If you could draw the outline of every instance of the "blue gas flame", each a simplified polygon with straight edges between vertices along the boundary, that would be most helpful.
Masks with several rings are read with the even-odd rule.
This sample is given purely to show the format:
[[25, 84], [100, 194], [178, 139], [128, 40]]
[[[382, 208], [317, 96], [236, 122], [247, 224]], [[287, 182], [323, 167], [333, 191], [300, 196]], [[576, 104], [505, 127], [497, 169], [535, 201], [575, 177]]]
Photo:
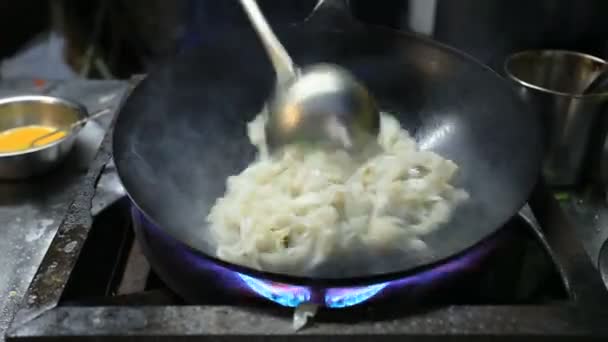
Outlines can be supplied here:
[[[312, 290], [306, 287], [281, 284], [260, 280], [237, 272], [240, 279], [252, 290], [261, 296], [281, 305], [289, 307], [296, 307], [302, 303], [310, 301]], [[333, 288], [325, 290], [325, 297], [324, 295], [325, 306], [332, 308], [343, 308], [359, 304], [373, 297], [390, 284], [388, 282], [374, 285], [352, 288]]]
[[374, 285], [362, 287], [339, 289], [341, 288], [328, 289], [325, 294], [325, 303], [327, 307], [334, 308], [342, 308], [356, 305], [364, 302], [373, 297], [389, 285], [389, 283], [382, 283]]
[[251, 277], [237, 272], [238, 275], [248, 287], [263, 297], [284, 306], [291, 307], [296, 307], [302, 303], [310, 301], [311, 295], [310, 290], [304, 287], [286, 285], [273, 283], [260, 280]]

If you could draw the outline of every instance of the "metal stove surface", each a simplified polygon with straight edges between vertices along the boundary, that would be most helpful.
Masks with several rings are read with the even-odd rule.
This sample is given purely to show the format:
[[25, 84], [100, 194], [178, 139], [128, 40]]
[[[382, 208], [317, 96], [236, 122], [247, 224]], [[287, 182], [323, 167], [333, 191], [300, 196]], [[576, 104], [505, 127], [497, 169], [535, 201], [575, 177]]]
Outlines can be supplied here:
[[[75, 194], [79, 190], [80, 182], [85, 175], [105, 135], [109, 123], [106, 119], [89, 122], [80, 133], [73, 149], [64, 163], [51, 173], [28, 181], [14, 182], [0, 182], [0, 281], [0, 341], [3, 340], [4, 333], [18, 308], [50, 244], [62, 221]], [[80, 80], [47, 82], [40, 80], [22, 80], [18, 81], [0, 80], [0, 97], [42, 93], [69, 98], [82, 104], [91, 112], [107, 108], [118, 108], [129, 85], [126, 81], [102, 81]]]
[[406, 338], [463, 340], [492, 338], [510, 340], [575, 338], [589, 340], [604, 340], [608, 338], [608, 294], [599, 275], [552, 195], [540, 186], [529, 201], [541, 228], [522, 230], [518, 243], [500, 251], [492, 259], [494, 263], [482, 268], [467, 280], [442, 289], [423, 303], [402, 300], [398, 292], [376, 297], [361, 305], [341, 310], [321, 310], [311, 325], [296, 333], [292, 327], [292, 309], [284, 308], [254, 294], [240, 283], [227, 283], [224, 278], [235, 275], [211, 273], [207, 283], [201, 285], [201, 291], [208, 292], [207, 301], [189, 306], [172, 292], [154, 275], [133, 238], [126, 202], [120, 201], [91, 220], [91, 205], [99, 176], [110, 158], [110, 144], [107, 136], [105, 142], [47, 253], [7, 334], [7, 340], [130, 340], [225, 340], [248, 339], [281, 340], [288, 338], [307, 340], [343, 339], [354, 340], [402, 340]]
[[[532, 248], [522, 248], [527, 242], [502, 251], [494, 261], [502, 261], [502, 265], [495, 264], [496, 269], [483, 272], [471, 282], [443, 291], [444, 295], [422, 305], [401, 301], [398, 293], [380, 297], [356, 307], [340, 310], [322, 310], [312, 325], [299, 332], [294, 332], [291, 325], [292, 311], [272, 303], [249, 292], [240, 284], [227, 285], [224, 278], [210, 272], [209, 282], [200, 289], [209, 293], [207, 302], [188, 306], [154, 275], [134, 240], [126, 201], [121, 201], [100, 213], [90, 227], [77, 225], [62, 229], [46, 257], [31, 287], [25, 304], [18, 314], [7, 336], [9, 340], [71, 339], [147, 340], [153, 337], [159, 340], [231, 339], [248, 338], [281, 339], [287, 337], [317, 340], [332, 338], [365, 339], [372, 336], [385, 340], [401, 340], [406, 337], [429, 338], [517, 338], [544, 337], [549, 338], [572, 337], [602, 340], [608, 336], [604, 322], [607, 317], [605, 291], [597, 273], [581, 248], [572, 248], [576, 241], [563, 236], [556, 237], [549, 228], [544, 241], [552, 246], [551, 253], [558, 266], [551, 265], [551, 255], [538, 255], [539, 243], [532, 243]], [[562, 224], [566, 221], [554, 212], [557, 204], [537, 207], [542, 222]], [[78, 257], [63, 252], [66, 241], [77, 241]], [[70, 215], [88, 213], [90, 198], [87, 206], [71, 208]], [[534, 233], [520, 235], [522, 242], [534, 240]], [[533, 255], [527, 262], [513, 250]], [[513, 267], [512, 263], [522, 262], [530, 268]], [[522, 276], [526, 280], [536, 277], [536, 281], [523, 281], [514, 274]], [[510, 274], [496, 270], [500, 268], [517, 272]], [[555, 225], [561, 233], [567, 227]], [[236, 292], [228, 291], [231, 285]], [[86, 237], [81, 234], [86, 228]]]

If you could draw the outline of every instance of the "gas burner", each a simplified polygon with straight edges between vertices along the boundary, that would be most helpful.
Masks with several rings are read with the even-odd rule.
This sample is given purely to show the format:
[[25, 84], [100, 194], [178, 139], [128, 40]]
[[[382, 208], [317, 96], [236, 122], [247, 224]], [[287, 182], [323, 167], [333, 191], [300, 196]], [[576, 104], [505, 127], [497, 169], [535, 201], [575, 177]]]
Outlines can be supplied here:
[[[176, 260], [188, 260], [188, 265], [196, 265], [196, 269], [185, 269], [181, 263], [174, 263], [168, 259], [155, 259], [152, 263], [160, 268], [155, 269], [159, 275], [179, 296], [192, 303], [199, 303], [206, 300], [203, 293], [188, 285], [194, 283], [214, 283], [216, 287], [223, 289], [239, 298], [245, 297], [266, 299], [268, 302], [288, 307], [296, 307], [303, 303], [311, 303], [328, 308], [346, 308], [365, 303], [388, 304], [392, 301], [383, 299], [397, 296], [413, 301], [423, 300], [422, 293], [429, 293], [443, 287], [453, 288], [457, 284], [462, 284], [462, 280], [472, 281], [469, 276], [479, 272], [487, 261], [488, 256], [512, 243], [518, 233], [528, 223], [521, 217], [515, 218], [507, 224], [503, 230], [466, 252], [430, 268], [406, 276], [389, 278], [377, 278], [376, 282], [333, 285], [327, 285], [322, 281], [304, 285], [265, 278], [258, 278], [254, 275], [244, 272], [237, 272], [213, 260], [202, 258], [191, 249], [174, 248], [172, 239], [150, 222], [138, 211], [130, 208], [135, 231], [139, 231], [143, 237], [143, 252], [149, 256], [145, 249], [169, 250], [180, 255]], [[156, 239], [147, 239], [148, 234], [158, 235]], [[155, 241], [154, 245], [148, 243]]]
[[322, 299], [324, 303], [316, 303], [329, 308], [344, 308], [360, 304], [372, 298], [389, 285], [389, 283], [384, 283], [361, 287], [343, 288], [331, 288], [320, 290], [309, 287], [297, 286], [290, 285], [261, 280], [239, 273], [237, 274], [247, 287], [258, 295], [281, 305], [289, 307], [296, 307], [302, 303], [318, 301], [318, 298]]
[[[494, 245], [493, 240], [470, 251], [461, 256], [428, 270], [415, 275], [400, 279], [363, 286], [328, 288], [305, 286], [298, 286], [258, 279], [241, 273], [236, 273], [247, 289], [258, 295], [282, 306], [295, 307], [306, 302], [311, 302], [329, 308], [346, 308], [367, 302], [379, 297], [385, 292], [405, 291], [409, 287], [432, 283], [454, 274], [458, 274], [476, 265]], [[225, 268], [223, 272], [231, 272]]]

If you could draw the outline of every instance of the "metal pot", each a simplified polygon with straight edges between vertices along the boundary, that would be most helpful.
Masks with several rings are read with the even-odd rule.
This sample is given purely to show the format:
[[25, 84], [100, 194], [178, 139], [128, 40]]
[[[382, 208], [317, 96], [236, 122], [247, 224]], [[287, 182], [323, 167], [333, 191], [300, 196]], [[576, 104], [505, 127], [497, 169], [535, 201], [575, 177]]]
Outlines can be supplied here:
[[[70, 125], [75, 122], [88, 116], [86, 109], [81, 105], [61, 98], [46, 96], [30, 95], [32, 96], [19, 96], [0, 99], [0, 132], [17, 127], [32, 125], [40, 125], [63, 129], [70, 132]], [[73, 130], [63, 138], [46, 145], [21, 151], [6, 153], [0, 153], [0, 179], [23, 179], [42, 174], [49, 171], [60, 163], [72, 148], [77, 134], [82, 127]]]
[[605, 64], [603, 60], [590, 55], [562, 50], [532, 50], [513, 54], [505, 61], [505, 72], [508, 78], [512, 80], [520, 97], [524, 100], [541, 116], [545, 130], [545, 155], [543, 173], [548, 183], [555, 186], [569, 186], [579, 184], [586, 175], [603, 182], [602, 172], [596, 172], [601, 166], [598, 161], [603, 153], [596, 147], [603, 146], [605, 136], [603, 112], [608, 101], [608, 92], [584, 94], [586, 88]]

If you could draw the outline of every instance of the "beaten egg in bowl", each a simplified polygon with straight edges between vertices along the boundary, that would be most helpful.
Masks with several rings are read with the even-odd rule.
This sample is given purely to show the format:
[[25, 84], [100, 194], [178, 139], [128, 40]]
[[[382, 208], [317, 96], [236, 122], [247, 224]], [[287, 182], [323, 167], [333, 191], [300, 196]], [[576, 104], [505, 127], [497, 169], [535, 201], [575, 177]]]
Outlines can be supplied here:
[[29, 126], [17, 127], [0, 132], [0, 153], [9, 153], [23, 151], [31, 148], [44, 146], [64, 138], [66, 134], [64, 131], [59, 131], [54, 127], [35, 125], [31, 125]]

